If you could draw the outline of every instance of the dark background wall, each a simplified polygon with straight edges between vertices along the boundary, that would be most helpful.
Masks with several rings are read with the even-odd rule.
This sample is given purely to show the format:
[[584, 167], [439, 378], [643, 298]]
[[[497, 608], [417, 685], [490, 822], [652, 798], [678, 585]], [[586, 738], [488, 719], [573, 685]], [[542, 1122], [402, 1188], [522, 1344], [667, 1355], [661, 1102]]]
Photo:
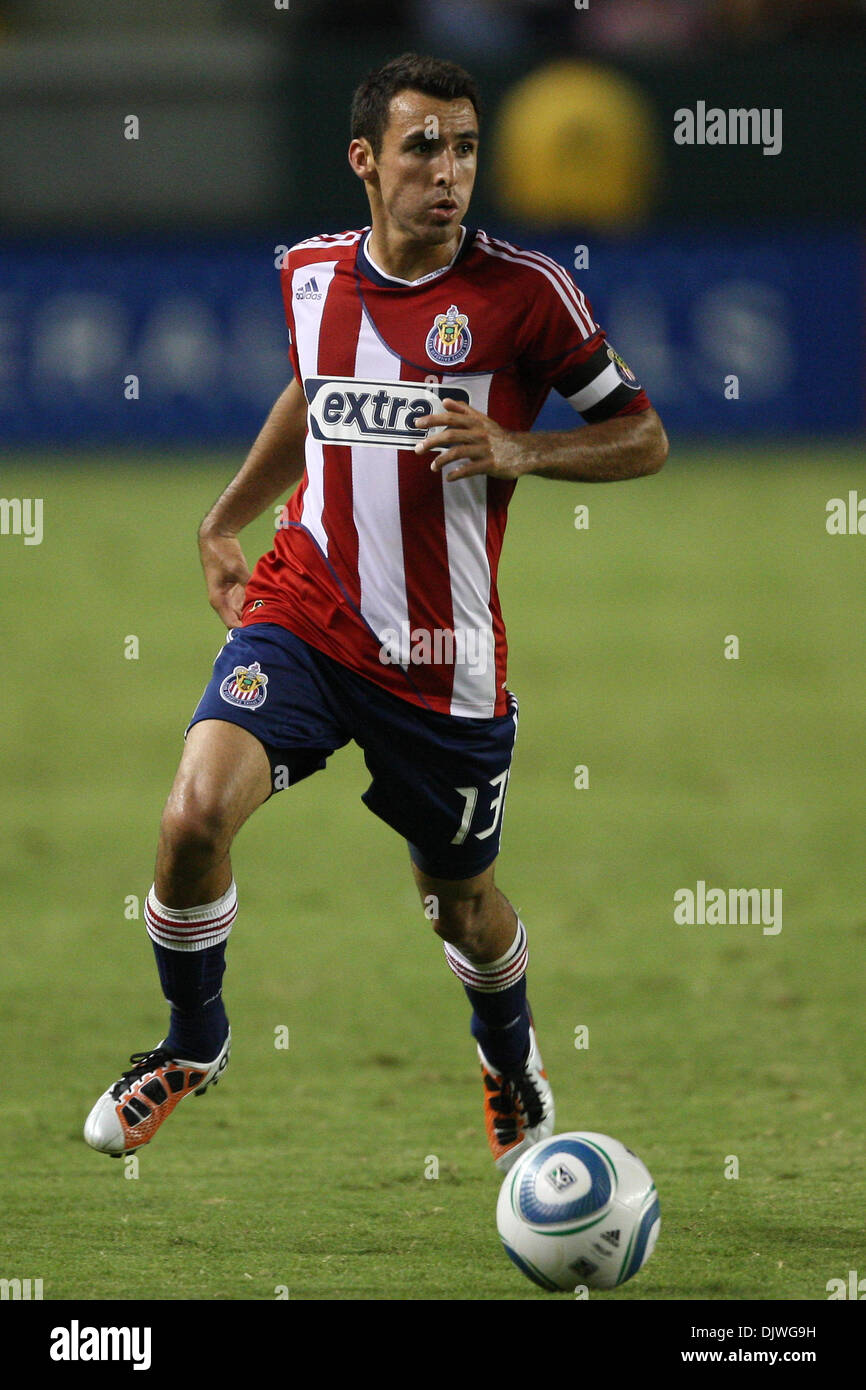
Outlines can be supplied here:
[[[111, 0], [0, 0], [0, 433], [16, 441], [249, 437], [287, 372], [275, 249], [308, 234], [361, 225], [368, 220], [366, 198], [346, 163], [350, 93], [367, 70], [410, 46], [462, 61], [477, 76], [484, 105], [481, 169], [470, 220], [494, 233], [547, 250], [572, 269], [574, 247], [586, 246], [586, 263], [573, 273], [675, 427], [746, 433], [861, 429], [866, 415], [862, 231], [866, 217], [866, 3], [846, 0], [592, 0], [584, 11], [562, 0], [291, 1], [287, 10], [265, 0], [160, 0], [118, 6]], [[612, 137], [611, 151], [632, 158], [648, 190], [645, 213], [602, 222], [586, 197], [564, 214], [523, 213], [510, 200], [500, 154], [514, 144], [516, 178], [547, 158], [551, 192], [604, 190], [615, 177], [612, 155], [601, 152], [591, 176], [576, 172], [614, 124], [615, 102], [602, 96], [573, 119], [566, 110], [555, 138], [530, 119], [504, 140], [505, 114], [526, 80], [565, 60], [574, 64], [575, 99], [588, 71], [629, 87], [640, 107]], [[675, 111], [698, 104], [782, 110], [783, 145], [775, 157], [753, 147], [681, 145], [674, 140]], [[133, 411], [118, 386], [132, 372], [141, 377], [143, 394]], [[743, 388], [734, 410], [722, 392], [731, 372]], [[138, 120], [137, 139], [126, 138], [129, 117]]]

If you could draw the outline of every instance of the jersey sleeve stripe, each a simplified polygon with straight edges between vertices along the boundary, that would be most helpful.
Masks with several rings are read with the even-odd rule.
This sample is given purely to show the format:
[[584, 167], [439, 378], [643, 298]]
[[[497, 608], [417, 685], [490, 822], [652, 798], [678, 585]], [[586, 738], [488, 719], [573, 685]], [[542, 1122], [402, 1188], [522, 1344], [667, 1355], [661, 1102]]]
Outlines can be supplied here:
[[513, 263], [528, 266], [538, 271], [553, 285], [574, 322], [580, 330], [584, 339], [590, 337], [597, 329], [585, 308], [581, 308], [574, 295], [566, 293], [560, 280], [544, 265], [530, 259], [529, 255], [514, 255], [498, 249], [489, 244], [489, 239], [483, 239], [479, 237], [476, 243], [486, 254]]
[[590, 312], [583, 294], [571, 278], [559, 264], [551, 258], [539, 252], [524, 250], [498, 238], [490, 238], [486, 233], [479, 231], [477, 239], [478, 243], [492, 254], [496, 253], [497, 248], [501, 248], [522, 263], [533, 263], [540, 269], [546, 269], [552, 273], [571, 298], [581, 317], [582, 323], [588, 329], [584, 336], [590, 336], [599, 329]]
[[500, 238], [490, 238], [485, 232], [479, 232], [479, 237], [491, 248], [501, 248], [524, 261], [531, 261], [540, 267], [544, 266], [553, 273], [572, 299], [585, 321], [590, 327], [590, 334], [598, 328], [593, 319], [582, 293], [571, 278], [557, 262], [542, 253], [517, 247]]
[[290, 248], [290, 252], [328, 248], [336, 246], [350, 246], [357, 242], [367, 229], [357, 231], [347, 232], [340, 234], [325, 234], [304, 240], [295, 244]]
[[567, 291], [572, 296], [590, 328], [590, 334], [598, 329], [590, 312], [583, 293], [560, 264], [543, 253], [529, 250], [522, 253], [522, 254], [539, 263], [545, 265], [556, 275]]

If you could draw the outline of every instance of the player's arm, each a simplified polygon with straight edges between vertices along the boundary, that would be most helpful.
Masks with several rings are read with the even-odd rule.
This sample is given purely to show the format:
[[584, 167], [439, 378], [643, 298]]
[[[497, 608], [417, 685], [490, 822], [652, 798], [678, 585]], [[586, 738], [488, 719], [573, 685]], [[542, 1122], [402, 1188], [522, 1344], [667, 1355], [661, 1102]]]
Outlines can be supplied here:
[[[668, 440], [659, 416], [653, 407], [564, 431], [514, 432], [504, 429], [491, 419], [460, 400], [449, 400], [441, 412], [416, 420], [418, 427], [443, 428], [435, 442], [448, 446], [430, 463], [435, 472], [460, 459], [460, 466], [448, 471], [446, 482], [483, 474], [511, 480], [530, 474], [556, 479], [585, 482], [621, 481], [658, 472], [668, 456]], [[429, 451], [429, 444], [416, 445], [416, 452]]]
[[198, 534], [201, 559], [211, 605], [229, 628], [240, 624], [245, 588], [250, 576], [237, 534], [285, 494], [303, 475], [307, 409], [304, 394], [297, 381], [293, 381], [278, 398], [240, 470], [202, 521]]

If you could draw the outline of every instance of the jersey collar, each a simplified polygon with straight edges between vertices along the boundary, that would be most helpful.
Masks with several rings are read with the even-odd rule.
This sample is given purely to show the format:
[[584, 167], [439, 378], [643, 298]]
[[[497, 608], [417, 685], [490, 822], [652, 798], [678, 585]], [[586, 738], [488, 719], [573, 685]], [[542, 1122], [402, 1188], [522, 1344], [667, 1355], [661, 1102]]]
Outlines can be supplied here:
[[358, 271], [375, 284], [383, 287], [398, 288], [417, 288], [447, 274], [466, 254], [474, 241], [475, 231], [461, 225], [461, 239], [454, 256], [449, 264], [412, 281], [389, 275], [379, 268], [368, 254], [367, 247], [372, 228], [368, 228], [358, 246], [356, 264]]

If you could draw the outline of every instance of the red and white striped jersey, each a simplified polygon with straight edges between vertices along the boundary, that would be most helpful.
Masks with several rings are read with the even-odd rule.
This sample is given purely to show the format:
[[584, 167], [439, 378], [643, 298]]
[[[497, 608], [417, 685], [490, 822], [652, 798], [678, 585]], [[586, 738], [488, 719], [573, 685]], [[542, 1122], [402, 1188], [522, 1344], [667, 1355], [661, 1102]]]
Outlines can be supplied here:
[[506, 637], [497, 590], [497, 572], [513, 483], [481, 475], [448, 483], [412, 447], [425, 433], [413, 423], [449, 395], [460, 397], [508, 430], [529, 431], [551, 389], [559, 390], [588, 422], [650, 407], [647, 397], [622, 359], [609, 347], [586, 299], [565, 269], [546, 256], [465, 228], [451, 264], [412, 283], [384, 274], [365, 251], [370, 228], [302, 241], [286, 255], [281, 273], [292, 367], [309, 403], [304, 476], [283, 513], [272, 550], [259, 560], [246, 590], [243, 623], [274, 622], [402, 699], [451, 716], [485, 718], [506, 713]]

